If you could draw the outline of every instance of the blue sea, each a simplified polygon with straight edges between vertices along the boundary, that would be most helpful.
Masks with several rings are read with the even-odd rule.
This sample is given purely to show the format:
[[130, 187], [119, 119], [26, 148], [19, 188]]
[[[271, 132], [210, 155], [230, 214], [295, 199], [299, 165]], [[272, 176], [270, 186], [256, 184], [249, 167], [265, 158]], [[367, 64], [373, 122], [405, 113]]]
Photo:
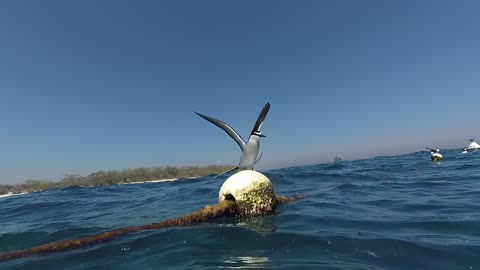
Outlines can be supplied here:
[[[305, 195], [304, 199], [280, 205], [272, 215], [244, 219], [226, 218], [187, 227], [177, 227], [131, 233], [108, 242], [69, 251], [0, 262], [0, 269], [134, 269], [138, 270], [157, 269], [480, 269], [480, 151], [460, 155], [460, 150], [441, 151], [445, 158], [442, 162], [431, 162], [428, 151], [396, 156], [383, 156], [370, 159], [294, 167], [262, 172], [272, 181], [276, 194], [290, 196]], [[73, 187], [4, 198], [0, 198], [0, 252], [33, 247], [51, 242], [97, 234], [121, 227], [149, 224], [184, 215], [217, 203], [218, 191], [227, 176], [214, 179], [212, 176], [168, 182], [90, 187]]]

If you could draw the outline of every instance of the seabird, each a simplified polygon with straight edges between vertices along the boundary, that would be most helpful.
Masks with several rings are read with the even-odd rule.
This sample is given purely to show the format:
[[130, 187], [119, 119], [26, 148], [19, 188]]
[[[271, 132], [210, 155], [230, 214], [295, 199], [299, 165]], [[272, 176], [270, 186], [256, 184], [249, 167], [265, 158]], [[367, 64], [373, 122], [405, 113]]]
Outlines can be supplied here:
[[464, 148], [461, 153], [462, 154], [467, 154], [468, 152], [468, 148]]
[[427, 147], [426, 149], [430, 150], [431, 156], [431, 160], [434, 161], [439, 161], [443, 159], [443, 157], [440, 153], [440, 149], [439, 148], [433, 149]]
[[270, 108], [270, 104], [266, 102], [266, 104], [261, 111], [258, 117], [247, 141], [245, 142], [242, 138], [232, 127], [225, 123], [217, 119], [195, 112], [196, 114], [225, 131], [230, 137], [234, 139], [239, 146], [242, 152], [238, 166], [226, 172], [227, 173], [235, 170], [240, 169], [252, 170], [254, 165], [259, 161], [261, 157], [257, 160], [257, 156], [259, 151], [260, 145], [260, 138], [265, 136], [259, 131], [262, 125]]
[[474, 141], [476, 140], [474, 139], [470, 139], [470, 143], [471, 142], [467, 148], [468, 148], [468, 150], [480, 149], [480, 145]]

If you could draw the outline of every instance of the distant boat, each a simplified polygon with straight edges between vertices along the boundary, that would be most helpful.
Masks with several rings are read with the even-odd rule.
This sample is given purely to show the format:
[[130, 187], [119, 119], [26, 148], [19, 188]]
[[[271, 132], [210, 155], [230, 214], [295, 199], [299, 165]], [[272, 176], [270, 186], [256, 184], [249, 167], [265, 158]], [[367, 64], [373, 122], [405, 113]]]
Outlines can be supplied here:
[[467, 148], [469, 150], [471, 150], [480, 149], [480, 145], [474, 141], [476, 140], [474, 139], [470, 139], [470, 143], [471, 142]]
[[431, 156], [431, 160], [434, 161], [439, 161], [443, 159], [443, 157], [440, 153], [440, 149], [438, 148], [432, 149], [427, 147], [426, 149], [430, 150]]
[[343, 158], [338, 156], [337, 155], [334, 159], [334, 162], [338, 162], [343, 160]]

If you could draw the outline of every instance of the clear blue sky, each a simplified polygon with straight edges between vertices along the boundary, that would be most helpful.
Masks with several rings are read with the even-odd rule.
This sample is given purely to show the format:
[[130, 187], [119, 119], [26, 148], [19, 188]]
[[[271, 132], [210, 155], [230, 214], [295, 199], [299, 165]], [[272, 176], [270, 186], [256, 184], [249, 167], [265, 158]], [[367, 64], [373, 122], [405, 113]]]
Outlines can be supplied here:
[[328, 162], [337, 154], [349, 159], [398, 154], [421, 150], [426, 146], [448, 148], [466, 146], [470, 137], [480, 138], [480, 29], [480, 1], [367, 1], [103, 1], [28, 1], [0, 1], [0, 183], [16, 183], [31, 178], [57, 180], [67, 174], [87, 174], [99, 170], [176, 165], [237, 164], [240, 154], [238, 146], [221, 130], [195, 115], [196, 111], [218, 118], [232, 125], [244, 138], [248, 136], [263, 105], [268, 101], [272, 106], [261, 131], [268, 136], [262, 140], [263, 157], [256, 169], [263, 170], [301, 164]]

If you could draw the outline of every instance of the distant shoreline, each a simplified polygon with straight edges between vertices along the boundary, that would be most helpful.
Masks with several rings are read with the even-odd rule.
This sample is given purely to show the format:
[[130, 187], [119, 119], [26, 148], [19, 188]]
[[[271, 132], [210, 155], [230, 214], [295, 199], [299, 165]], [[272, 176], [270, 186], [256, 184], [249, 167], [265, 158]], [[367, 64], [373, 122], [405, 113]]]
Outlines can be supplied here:
[[171, 167], [173, 166], [150, 168], [138, 168], [132, 169], [105, 171], [98, 171], [87, 176], [75, 175], [68, 175], [59, 181], [55, 182], [46, 180], [28, 180], [21, 184], [13, 185], [0, 185], [0, 198], [1, 198], [58, 188], [63, 188], [72, 186], [89, 187], [118, 184], [130, 184], [153, 183], [174, 181], [181, 178], [192, 179], [212, 174], [218, 174], [226, 171], [235, 166], [229, 165], [209, 165], [211, 166], [199, 167], [192, 166], [186, 167]]
[[[139, 181], [126, 183], [122, 183], [112, 184], [113, 185], [129, 185], [138, 184], [153, 183], [170, 182], [178, 180], [183, 178], [173, 178], [169, 179], [160, 179], [143, 181]], [[0, 194], [0, 199], [14, 196], [30, 194], [31, 193], [45, 191], [43, 190], [38, 190], [40, 191], [24, 192], [18, 193], [14, 193]], [[189, 177], [184, 179], [194, 179], [200, 177], [200, 176], [196, 177]], [[99, 186], [97, 185], [95, 186], [88, 186], [88, 188], [90, 187], [94, 187]]]

